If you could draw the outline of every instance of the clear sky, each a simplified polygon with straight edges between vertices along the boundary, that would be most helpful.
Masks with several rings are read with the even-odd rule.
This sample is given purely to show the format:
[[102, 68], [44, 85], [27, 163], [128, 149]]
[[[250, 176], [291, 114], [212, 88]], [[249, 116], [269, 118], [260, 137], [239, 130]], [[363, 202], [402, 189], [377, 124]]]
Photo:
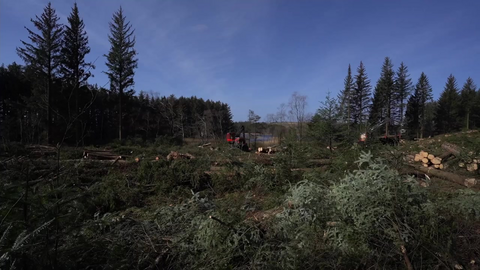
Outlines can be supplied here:
[[[266, 113], [274, 113], [281, 102], [287, 102], [294, 90], [308, 97], [308, 110], [313, 113], [329, 91], [336, 95], [341, 88], [350, 63], [354, 72], [362, 59], [373, 85], [377, 82], [384, 57], [391, 57], [396, 69], [402, 60], [408, 67], [414, 84], [423, 70], [433, 86], [434, 97], [438, 98], [450, 73], [456, 76], [459, 88], [469, 76], [480, 86], [480, 47], [479, 0], [444, 1], [440, 0], [377, 1], [351, 0], [280, 0], [276, 1], [260, 0], [190, 0], [163, 1], [159, 0], [128, 1], [100, 0], [79, 0], [78, 4], [80, 13], [84, 20], [92, 49], [88, 59], [96, 63], [95, 77], [89, 82], [108, 87], [104, 55], [110, 50], [107, 38], [109, 31], [108, 25], [113, 13], [122, 5], [126, 16], [135, 29], [139, 62], [135, 77], [135, 90], [162, 95], [193, 96], [222, 101], [230, 104], [235, 121], [246, 120], [250, 108], [265, 120]], [[15, 51], [21, 40], [28, 40], [24, 26], [34, 29], [29, 19], [41, 14], [48, 0], [2, 0], [0, 6], [0, 63], [9, 64], [14, 61], [22, 63]], [[74, 0], [53, 0], [52, 4], [64, 24], [73, 4]]]

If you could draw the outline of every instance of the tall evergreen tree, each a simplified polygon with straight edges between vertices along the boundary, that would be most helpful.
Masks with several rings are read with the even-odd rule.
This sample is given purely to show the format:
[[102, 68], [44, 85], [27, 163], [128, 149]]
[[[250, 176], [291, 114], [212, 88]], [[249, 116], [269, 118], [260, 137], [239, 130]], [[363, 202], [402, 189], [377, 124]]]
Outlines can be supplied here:
[[383, 64], [381, 74], [376, 86], [371, 110], [369, 120], [372, 123], [378, 123], [385, 120], [385, 134], [389, 134], [389, 128], [393, 123], [393, 114], [395, 110], [394, 87], [394, 79], [395, 73], [393, 70], [393, 65], [391, 59], [388, 57], [386, 57]]
[[435, 118], [437, 126], [438, 131], [442, 133], [447, 133], [457, 129], [459, 127], [458, 122], [458, 118], [459, 114], [458, 110], [460, 102], [460, 97], [455, 77], [451, 74], [448, 78], [444, 89], [438, 101], [438, 105]]
[[[37, 87], [45, 90], [43, 93], [37, 93], [38, 100], [45, 100], [44, 108], [46, 109], [47, 137], [48, 143], [52, 143], [53, 139], [52, 135], [52, 119], [53, 113], [52, 109], [53, 101], [53, 83], [59, 68], [61, 60], [62, 35], [63, 29], [55, 10], [49, 1], [40, 17], [36, 16], [36, 19], [30, 19], [40, 34], [38, 34], [26, 27], [31, 43], [21, 41], [24, 47], [22, 48], [17, 48], [17, 53], [25, 62], [29, 66], [36, 72], [39, 79]], [[47, 98], [42, 98], [43, 95]]]
[[106, 64], [108, 68], [108, 72], [106, 72], [110, 80], [111, 90], [119, 94], [118, 101], [118, 130], [119, 140], [122, 140], [122, 100], [124, 92], [134, 85], [134, 69], [137, 68], [138, 60], [136, 57], [136, 50], [134, 49], [135, 41], [134, 32], [130, 23], [126, 21], [126, 17], [124, 16], [122, 7], [120, 7], [118, 11], [114, 13], [110, 27], [110, 32], [109, 39], [111, 46], [109, 53], [106, 56], [107, 60]]
[[338, 100], [340, 101], [340, 108], [339, 108], [341, 120], [348, 125], [346, 126], [349, 130], [351, 118], [351, 96], [353, 92], [354, 88], [354, 83], [351, 71], [351, 67], [350, 63], [348, 67], [348, 71], [347, 75], [344, 80], [344, 87], [341, 91], [338, 96]]
[[477, 93], [476, 92], [476, 86], [471, 78], [469, 77], [465, 83], [460, 93], [460, 106], [459, 110], [461, 118], [464, 120], [466, 130], [470, 129], [472, 122], [471, 115], [474, 109], [476, 98]]
[[[85, 57], [90, 52], [90, 48], [88, 45], [88, 38], [83, 21], [80, 17], [78, 8], [75, 2], [71, 12], [67, 19], [68, 23], [65, 27], [63, 39], [62, 58], [62, 63], [61, 72], [65, 83], [69, 90], [68, 92], [69, 97], [73, 97], [73, 112], [69, 111], [69, 121], [75, 120], [75, 127], [76, 139], [78, 143], [80, 135], [80, 127], [76, 119], [79, 113], [79, 95], [80, 87], [85, 85], [87, 83], [87, 79], [91, 76], [90, 69], [94, 68], [93, 64], [89, 62], [86, 62]], [[69, 98], [68, 102], [71, 103]]]
[[399, 67], [396, 73], [395, 84], [395, 89], [397, 104], [397, 110], [398, 108], [397, 116], [397, 120], [401, 127], [404, 123], [404, 119], [405, 109], [407, 102], [407, 100], [412, 91], [413, 87], [412, 81], [409, 77], [408, 70], [407, 66], [402, 62]]
[[359, 66], [357, 69], [357, 75], [355, 75], [355, 81], [352, 95], [351, 96], [351, 120], [354, 125], [361, 125], [365, 124], [368, 116], [368, 112], [370, 105], [370, 100], [371, 90], [370, 81], [368, 78], [363, 62], [361, 61]]
[[407, 104], [406, 119], [407, 124], [407, 128], [410, 134], [420, 138], [423, 138], [425, 131], [425, 129], [429, 116], [426, 104], [433, 99], [432, 90], [428, 78], [424, 72], [422, 72], [415, 87], [414, 92], [410, 97]]

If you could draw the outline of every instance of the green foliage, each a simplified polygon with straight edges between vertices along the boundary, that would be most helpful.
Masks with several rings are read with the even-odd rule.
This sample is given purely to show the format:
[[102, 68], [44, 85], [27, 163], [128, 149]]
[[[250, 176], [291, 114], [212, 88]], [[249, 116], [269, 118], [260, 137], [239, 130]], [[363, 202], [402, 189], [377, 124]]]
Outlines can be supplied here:
[[[422, 256], [424, 260], [424, 265], [436, 263], [438, 259], [431, 252], [446, 254], [451, 247], [456, 235], [452, 235], [453, 213], [463, 216], [474, 214], [478, 221], [478, 211], [474, 210], [477, 202], [480, 198], [479, 194], [469, 192], [458, 201], [451, 201], [448, 205], [444, 201], [431, 196], [426, 189], [421, 188], [412, 178], [403, 178], [380, 159], [375, 159], [367, 153], [362, 153], [357, 165], [369, 164], [367, 168], [357, 170], [347, 175], [340, 183], [333, 186], [330, 196], [335, 206], [334, 219], [339, 222], [339, 226], [334, 228], [330, 232], [334, 246], [348, 256], [370, 260], [374, 260], [381, 264], [392, 264], [388, 258], [397, 256], [400, 260], [402, 246], [406, 248], [408, 256]], [[447, 262], [448, 258], [440, 258], [441, 262]], [[367, 261], [358, 261], [359, 264]]]

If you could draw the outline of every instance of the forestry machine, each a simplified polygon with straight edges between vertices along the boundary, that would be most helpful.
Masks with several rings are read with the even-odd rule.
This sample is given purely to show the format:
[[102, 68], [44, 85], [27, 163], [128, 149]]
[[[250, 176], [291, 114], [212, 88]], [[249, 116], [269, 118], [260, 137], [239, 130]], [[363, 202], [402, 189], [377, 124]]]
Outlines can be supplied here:
[[[398, 133], [398, 135], [396, 132], [393, 134], [389, 132], [389, 134], [385, 133], [384, 134], [380, 136], [376, 136], [377, 139], [384, 144], [397, 145], [400, 141], [402, 137], [402, 134], [406, 132], [405, 131], [402, 127]], [[380, 127], [384, 127], [385, 123], [389, 120], [385, 119], [374, 125], [364, 133], [360, 134], [360, 137], [358, 141], [359, 144], [365, 145], [370, 138], [375, 138], [374, 134], [376, 130]], [[389, 130], [393, 131], [396, 129], [390, 129]]]
[[235, 132], [231, 132], [227, 133], [226, 138], [228, 143], [235, 147], [247, 152], [251, 150], [250, 149], [247, 144], [245, 138], [245, 130], [243, 125], [242, 125], [238, 136], [237, 137]]

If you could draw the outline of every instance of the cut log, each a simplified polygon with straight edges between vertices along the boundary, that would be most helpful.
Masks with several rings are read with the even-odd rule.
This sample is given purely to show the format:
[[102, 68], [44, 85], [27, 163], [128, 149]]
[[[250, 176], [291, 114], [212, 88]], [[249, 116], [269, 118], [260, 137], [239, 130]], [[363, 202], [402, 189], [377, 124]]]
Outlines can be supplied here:
[[429, 163], [429, 159], [427, 158], [422, 158], [422, 163], [427, 164]]
[[448, 143], [443, 143], [441, 147], [446, 151], [451, 153], [457, 157], [460, 156], [461, 152], [461, 148], [458, 146], [454, 144]]
[[434, 168], [439, 169], [440, 168], [440, 164], [434, 164], [433, 166]]
[[445, 160], [452, 156], [453, 154], [451, 152], [447, 151], [443, 153], [439, 156], [438, 157], [443, 160]]
[[83, 157], [87, 159], [109, 160], [114, 160], [118, 158], [121, 159], [125, 159], [125, 157], [108, 152], [84, 152]]
[[426, 157], [430, 160], [432, 160], [436, 157], [432, 154], [430, 154]]
[[431, 160], [432, 164], [437, 165], [441, 164], [441, 160], [439, 158], [435, 158]]
[[421, 161], [422, 160], [422, 156], [420, 154], [416, 154], [414, 157], [414, 161], [417, 162]]
[[423, 151], [419, 151], [421, 152], [419, 153], [422, 158], [427, 158], [428, 156], [428, 152], [426, 152], [422, 150]]
[[439, 169], [443, 170], [444, 168], [444, 164], [439, 164]]
[[464, 180], [464, 185], [468, 187], [475, 187], [478, 183], [478, 181], [474, 178], [468, 178]]
[[419, 171], [423, 172], [428, 175], [438, 177], [449, 181], [455, 183], [468, 187], [478, 187], [478, 181], [474, 178], [470, 178], [460, 175], [444, 171], [439, 170], [432, 168], [427, 168], [419, 166], [414, 167]]
[[211, 144], [210, 142], [208, 143], [206, 143], [202, 145], [197, 146], [200, 148], [202, 148], [208, 146], [212, 145]]
[[188, 153], [185, 153], [185, 154], [173, 151], [171, 151], [166, 157], [168, 161], [172, 160], [181, 159], [193, 159], [196, 158], [192, 155]]
[[478, 170], [478, 164], [474, 163], [469, 163], [471, 164], [467, 164], [466, 167], [467, 171], [472, 172]]
[[428, 164], [424, 163], [422, 164], [424, 167], [428, 167]]
[[461, 162], [457, 165], [462, 168], [465, 167], [465, 163]]

